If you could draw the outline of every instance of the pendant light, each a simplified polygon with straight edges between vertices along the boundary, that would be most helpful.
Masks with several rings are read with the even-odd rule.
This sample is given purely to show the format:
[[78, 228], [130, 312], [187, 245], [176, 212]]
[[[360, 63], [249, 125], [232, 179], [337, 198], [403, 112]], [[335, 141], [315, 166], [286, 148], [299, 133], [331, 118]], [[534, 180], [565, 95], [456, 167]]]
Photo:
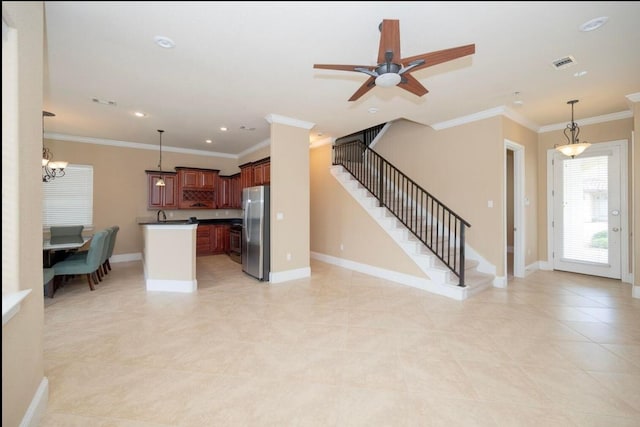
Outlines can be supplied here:
[[555, 149], [567, 156], [574, 158], [584, 152], [591, 144], [587, 142], [580, 142], [578, 136], [580, 132], [578, 125], [574, 121], [574, 104], [578, 102], [578, 100], [571, 100], [566, 103], [571, 105], [571, 123], [568, 124], [564, 130], [564, 134], [568, 142], [563, 145], [556, 145]]
[[[159, 134], [159, 160], [158, 167], [160, 172], [162, 172], [162, 134], [165, 130], [157, 130]], [[157, 186], [163, 187], [165, 186], [165, 182], [162, 176], [160, 176], [160, 179], [154, 184]]]
[[61, 161], [53, 161], [53, 154], [50, 149], [44, 146], [44, 117], [54, 117], [56, 114], [46, 111], [42, 111], [42, 141], [43, 145], [42, 152], [42, 182], [49, 182], [58, 177], [61, 177], [65, 175], [65, 169], [69, 162]]

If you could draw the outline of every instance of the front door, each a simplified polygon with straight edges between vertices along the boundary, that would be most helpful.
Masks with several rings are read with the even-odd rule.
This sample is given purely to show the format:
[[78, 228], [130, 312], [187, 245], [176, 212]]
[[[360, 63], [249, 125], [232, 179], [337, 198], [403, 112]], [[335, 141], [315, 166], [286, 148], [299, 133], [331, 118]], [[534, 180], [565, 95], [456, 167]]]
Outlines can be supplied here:
[[559, 270], [621, 279], [621, 267], [622, 216], [621, 207], [621, 160], [620, 145], [616, 143], [602, 143], [593, 145], [581, 155], [573, 159], [556, 152], [553, 157], [553, 240], [553, 268]]

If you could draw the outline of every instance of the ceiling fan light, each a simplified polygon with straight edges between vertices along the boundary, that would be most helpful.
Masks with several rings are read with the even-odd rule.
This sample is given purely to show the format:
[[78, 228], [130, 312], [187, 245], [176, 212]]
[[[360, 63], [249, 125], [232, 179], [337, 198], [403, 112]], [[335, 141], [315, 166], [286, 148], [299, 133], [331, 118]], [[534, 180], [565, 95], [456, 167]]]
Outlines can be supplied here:
[[401, 80], [401, 75], [394, 73], [385, 73], [378, 76], [375, 80], [376, 86], [385, 87], [389, 87], [396, 86]]

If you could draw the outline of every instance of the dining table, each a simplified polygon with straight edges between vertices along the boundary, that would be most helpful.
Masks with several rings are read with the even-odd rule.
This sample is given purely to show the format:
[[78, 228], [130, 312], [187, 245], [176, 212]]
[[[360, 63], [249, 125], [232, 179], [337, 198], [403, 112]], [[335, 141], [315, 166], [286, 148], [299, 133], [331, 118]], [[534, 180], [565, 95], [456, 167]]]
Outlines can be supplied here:
[[90, 241], [92, 236], [62, 236], [51, 239], [45, 239], [43, 242], [43, 265], [46, 269], [52, 266], [52, 254], [55, 252], [73, 252], [81, 248], [89, 241]]

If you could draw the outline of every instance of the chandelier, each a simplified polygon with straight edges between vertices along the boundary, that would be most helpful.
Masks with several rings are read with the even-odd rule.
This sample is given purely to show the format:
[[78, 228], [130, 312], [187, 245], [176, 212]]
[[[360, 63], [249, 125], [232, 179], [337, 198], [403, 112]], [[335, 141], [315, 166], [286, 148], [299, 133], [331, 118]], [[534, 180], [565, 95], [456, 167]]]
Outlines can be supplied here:
[[42, 129], [43, 136], [42, 137], [43, 144], [42, 155], [42, 182], [49, 182], [58, 177], [61, 177], [65, 175], [65, 169], [69, 162], [61, 161], [53, 161], [53, 154], [50, 149], [44, 146], [44, 117], [54, 117], [56, 114], [46, 111], [42, 111], [42, 120], [43, 124]]
[[578, 136], [580, 132], [578, 125], [574, 121], [574, 104], [578, 102], [578, 100], [571, 100], [566, 103], [571, 105], [571, 123], [568, 124], [564, 130], [564, 135], [568, 142], [562, 145], [556, 145], [555, 149], [572, 158], [584, 152], [591, 144], [587, 142], [580, 142]]

